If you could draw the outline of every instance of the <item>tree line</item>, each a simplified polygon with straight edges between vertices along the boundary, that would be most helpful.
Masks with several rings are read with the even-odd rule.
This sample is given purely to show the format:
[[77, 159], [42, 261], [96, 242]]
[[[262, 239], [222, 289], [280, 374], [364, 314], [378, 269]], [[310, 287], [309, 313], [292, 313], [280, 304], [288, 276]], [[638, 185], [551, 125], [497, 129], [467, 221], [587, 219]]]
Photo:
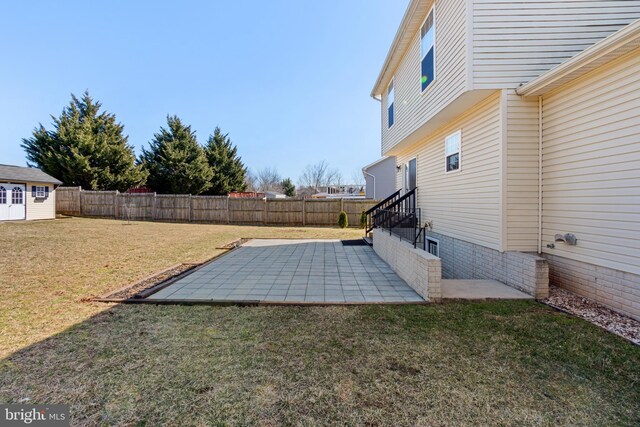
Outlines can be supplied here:
[[[48, 130], [41, 123], [33, 131], [31, 137], [23, 139], [21, 146], [25, 149], [28, 165], [37, 167], [60, 180], [66, 185], [79, 186], [88, 190], [117, 190], [123, 192], [136, 187], [146, 186], [159, 194], [187, 194], [224, 195], [234, 191], [274, 191], [281, 192], [290, 197], [312, 195], [327, 186], [342, 184], [342, 174], [323, 160], [307, 166], [302, 172], [297, 190], [292, 180], [281, 176], [275, 167], [265, 167], [254, 174], [244, 164], [229, 136], [216, 127], [203, 146], [198, 142], [195, 132], [177, 116], [167, 116], [167, 121], [142, 150], [141, 155], [137, 157], [124, 132], [124, 126], [116, 121], [116, 115], [101, 110], [101, 103], [94, 100], [86, 90], [80, 98], [72, 94], [70, 103], [63, 110], [59, 117], [52, 116], [53, 129]], [[358, 180], [357, 172], [352, 179]]]
[[29, 166], [35, 166], [62, 181], [65, 185], [80, 186], [89, 190], [113, 190], [126, 191], [132, 188], [146, 185], [158, 193], [223, 195], [233, 191], [245, 191], [247, 187], [245, 179], [248, 172], [229, 136], [216, 127], [204, 146], [198, 142], [194, 131], [176, 116], [167, 116], [167, 124], [157, 132], [139, 157], [135, 155], [133, 146], [128, 143], [128, 136], [124, 135], [124, 126], [116, 121], [116, 115], [101, 110], [101, 105], [86, 92], [79, 98], [73, 95], [69, 105], [65, 107], [59, 117], [52, 116], [53, 130], [48, 130], [41, 124], [34, 129], [31, 137], [22, 140]]

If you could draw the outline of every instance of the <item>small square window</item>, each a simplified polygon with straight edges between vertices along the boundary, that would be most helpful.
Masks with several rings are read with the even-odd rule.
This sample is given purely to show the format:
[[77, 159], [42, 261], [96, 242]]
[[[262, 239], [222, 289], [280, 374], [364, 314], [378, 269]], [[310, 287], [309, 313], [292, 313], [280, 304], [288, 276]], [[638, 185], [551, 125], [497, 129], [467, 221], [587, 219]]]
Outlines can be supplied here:
[[439, 244], [438, 240], [430, 238], [427, 238], [426, 247], [427, 252], [435, 256], [439, 256]]
[[46, 196], [45, 187], [43, 186], [37, 186], [36, 189], [36, 198], [45, 198]]
[[445, 171], [450, 172], [455, 171], [460, 169], [461, 138], [461, 130], [445, 138], [445, 164], [446, 162]]

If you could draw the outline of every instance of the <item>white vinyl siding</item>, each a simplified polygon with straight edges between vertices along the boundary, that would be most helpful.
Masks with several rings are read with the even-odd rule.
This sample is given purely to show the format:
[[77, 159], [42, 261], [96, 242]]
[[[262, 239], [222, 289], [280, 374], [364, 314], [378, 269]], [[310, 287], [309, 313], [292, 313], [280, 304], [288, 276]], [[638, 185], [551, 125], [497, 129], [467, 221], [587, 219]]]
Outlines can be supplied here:
[[508, 0], [473, 0], [473, 74], [474, 88], [514, 88], [536, 77], [573, 56], [640, 17], [640, 1], [572, 0], [540, 0], [528, 2], [515, 2]]
[[[543, 103], [543, 252], [640, 275], [640, 48], [628, 55], [544, 96]], [[574, 233], [578, 240], [576, 247], [556, 242], [555, 249], [546, 249], [546, 244], [553, 243], [555, 233]]]
[[506, 222], [506, 250], [537, 251], [539, 227], [538, 220], [539, 187], [538, 183], [539, 171], [539, 141], [538, 98], [524, 99], [518, 96], [514, 90], [507, 90], [506, 101], [507, 137], [506, 150]]
[[[30, 182], [26, 184], [25, 200], [26, 206], [26, 220], [51, 219], [55, 218], [55, 192], [52, 184], [36, 183]], [[32, 194], [32, 186], [48, 186], [49, 189], [47, 198], [34, 198]]]
[[388, 101], [386, 94], [383, 99], [382, 136], [382, 151], [383, 155], [426, 122], [453, 100], [465, 91], [467, 80], [466, 57], [466, 2], [462, 0], [441, 0], [436, 3], [435, 12], [437, 30], [435, 35], [436, 43], [435, 73], [437, 78], [423, 93], [421, 89], [421, 58], [420, 27], [414, 34], [410, 45], [395, 72], [394, 82], [395, 98], [394, 112], [395, 116], [394, 125], [390, 130], [387, 125], [388, 121], [387, 113]]
[[[433, 220], [433, 231], [442, 234], [495, 249], [499, 249], [499, 226], [500, 192], [499, 188], [500, 160], [500, 95], [494, 95], [449, 124], [436, 131], [428, 139], [417, 144], [398, 155], [397, 164], [404, 164], [413, 158], [417, 158], [418, 207], [421, 208], [422, 221]], [[460, 171], [453, 174], [446, 174], [444, 168], [445, 138], [458, 130], [461, 130], [464, 164]], [[402, 187], [402, 172], [398, 172], [396, 178], [397, 189]]]

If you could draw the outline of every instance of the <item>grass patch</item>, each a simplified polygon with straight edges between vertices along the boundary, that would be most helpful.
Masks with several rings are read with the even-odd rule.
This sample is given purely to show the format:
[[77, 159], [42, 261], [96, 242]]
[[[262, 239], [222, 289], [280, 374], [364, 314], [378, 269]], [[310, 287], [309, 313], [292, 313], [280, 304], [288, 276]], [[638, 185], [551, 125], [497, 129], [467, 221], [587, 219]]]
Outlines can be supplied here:
[[[32, 258], [31, 270], [22, 262], [8, 265], [12, 272], [1, 279], [2, 290], [14, 296], [2, 299], [2, 321], [14, 325], [2, 331], [0, 348], [6, 353], [0, 363], [0, 402], [17, 402], [28, 397], [31, 402], [72, 404], [73, 423], [89, 425], [413, 425], [640, 425], [640, 348], [593, 325], [528, 301], [467, 303], [420, 306], [303, 307], [115, 306], [80, 303], [80, 298], [104, 292], [177, 262], [194, 261], [213, 255], [218, 244], [248, 235], [264, 237], [355, 237], [359, 231], [328, 229], [289, 229], [140, 223], [127, 227], [116, 221], [74, 219], [49, 223], [0, 225], [1, 244], [13, 244], [18, 259]], [[51, 239], [36, 238], [39, 226]]]

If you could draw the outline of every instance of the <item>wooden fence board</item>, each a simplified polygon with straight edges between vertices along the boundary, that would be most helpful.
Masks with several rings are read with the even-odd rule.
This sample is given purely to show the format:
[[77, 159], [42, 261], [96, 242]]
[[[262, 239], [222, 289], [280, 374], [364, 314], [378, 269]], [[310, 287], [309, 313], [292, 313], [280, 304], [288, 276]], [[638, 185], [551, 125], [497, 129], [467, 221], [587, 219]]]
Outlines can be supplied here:
[[305, 200], [305, 225], [310, 226], [316, 225], [317, 226], [337, 226], [338, 222], [338, 218], [341, 208], [341, 199], [329, 199], [313, 200]]
[[80, 191], [81, 215], [96, 217], [115, 217], [116, 213], [115, 214], [116, 204], [115, 206], [117, 191]]
[[202, 222], [227, 223], [227, 202], [228, 198], [225, 196], [191, 196], [191, 222]]
[[266, 221], [267, 224], [276, 225], [303, 225], [304, 200], [300, 199], [269, 199], [265, 201]]
[[260, 224], [264, 223], [265, 204], [263, 199], [241, 198], [229, 198], [228, 202], [229, 216], [230, 222], [238, 224]]
[[176, 222], [189, 222], [191, 206], [191, 195], [156, 195], [155, 200], [155, 204], [153, 210], [153, 220]]
[[151, 193], [145, 193], [131, 194], [123, 193], [118, 195], [117, 200], [117, 211], [116, 218], [127, 220], [152, 220], [153, 217], [155, 194]]
[[152, 220], [180, 222], [287, 225], [292, 226], [337, 226], [339, 213], [343, 208], [347, 213], [350, 227], [358, 227], [362, 210], [366, 210], [375, 204], [374, 200], [332, 199], [272, 199], [250, 198], [229, 198], [225, 196], [157, 195], [153, 193], [143, 193], [131, 194], [114, 191], [85, 191], [77, 187], [58, 187], [56, 195], [56, 213], [135, 220]]
[[58, 187], [55, 191], [56, 209], [56, 213], [67, 215], [81, 215], [80, 205], [80, 197], [81, 187]]

